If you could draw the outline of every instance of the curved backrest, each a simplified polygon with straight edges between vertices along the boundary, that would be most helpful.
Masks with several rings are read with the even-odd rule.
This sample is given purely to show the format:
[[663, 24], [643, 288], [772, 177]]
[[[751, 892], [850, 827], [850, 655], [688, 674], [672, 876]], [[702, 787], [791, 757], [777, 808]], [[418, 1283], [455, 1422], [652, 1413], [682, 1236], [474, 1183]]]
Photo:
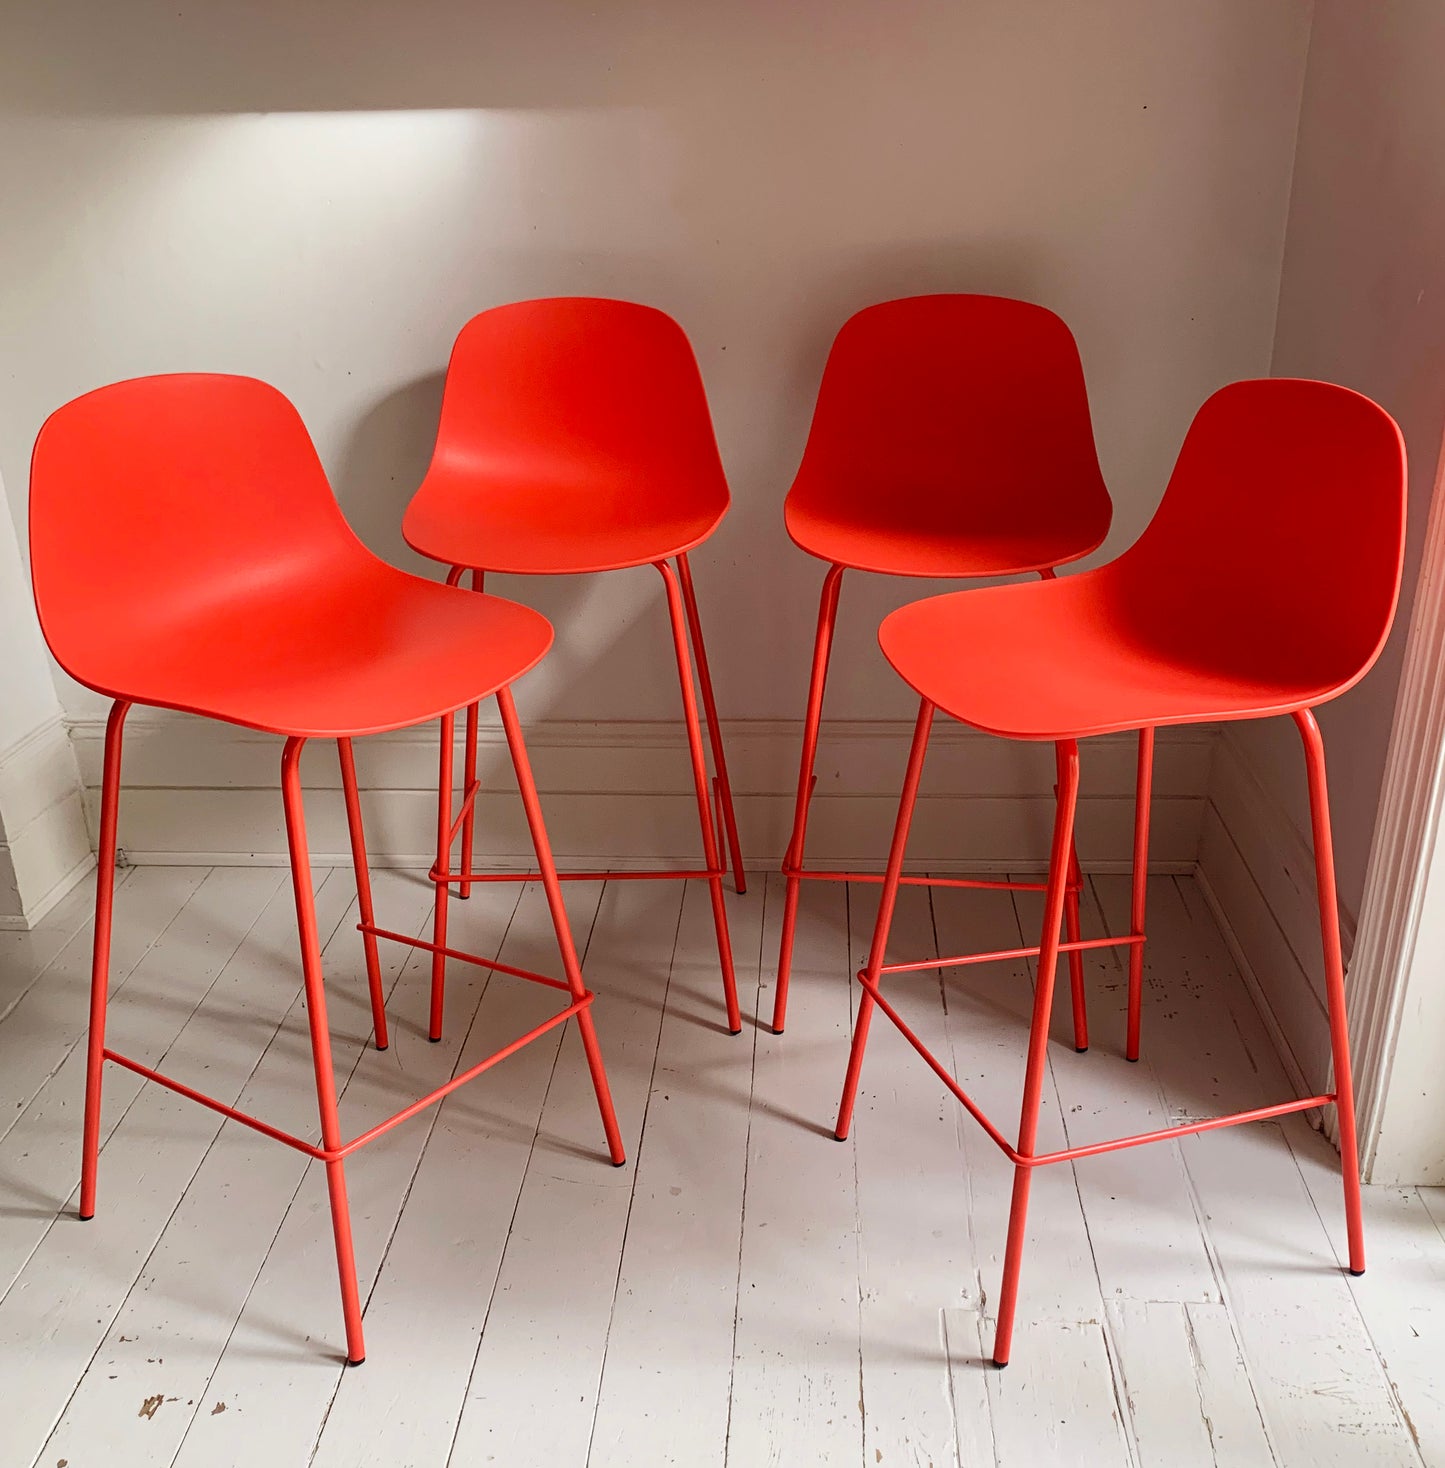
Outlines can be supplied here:
[[839, 331], [827, 360], [805, 453], [788, 499], [824, 513], [832, 506], [843, 516], [905, 523], [920, 514], [936, 524], [940, 505], [954, 505], [971, 530], [987, 533], [1047, 521], [1061, 530], [1075, 558], [1097, 547], [1109, 529], [1111, 505], [1097, 459], [1081, 361], [1072, 333], [1057, 315], [1037, 305], [992, 296], [953, 294], [912, 297], [874, 305], [853, 315]]
[[1218, 649], [1221, 660], [1287, 669], [1299, 682], [1341, 691], [1364, 674], [1384, 643], [1396, 607], [1403, 561], [1407, 488], [1405, 445], [1396, 423], [1382, 408], [1358, 392], [1323, 382], [1284, 378], [1235, 382], [1204, 402], [1191, 424], [1160, 506], [1141, 538], [1103, 573], [1116, 575], [1139, 623], [1184, 630], [1196, 647]]
[[306, 428], [292, 404], [277, 390], [252, 378], [207, 374], [178, 374], [129, 380], [97, 389], [56, 410], [41, 428], [31, 461], [30, 542], [35, 598], [45, 636], [58, 662], [81, 681], [106, 685], [107, 649], [161, 633], [166, 626], [268, 591], [289, 580], [324, 578], [357, 559], [372, 560], [341, 514]]
[[437, 440], [429, 477], [454, 471], [465, 476], [471, 492], [505, 501], [508, 512], [550, 517], [560, 511], [555, 496], [573, 491], [609, 503], [630, 523], [648, 523], [657, 509], [675, 517], [681, 503], [700, 510], [726, 510], [729, 496], [699, 369], [688, 339], [679, 324], [660, 310], [630, 302], [597, 298], [552, 298], [508, 304], [477, 314], [459, 333], [448, 365]]

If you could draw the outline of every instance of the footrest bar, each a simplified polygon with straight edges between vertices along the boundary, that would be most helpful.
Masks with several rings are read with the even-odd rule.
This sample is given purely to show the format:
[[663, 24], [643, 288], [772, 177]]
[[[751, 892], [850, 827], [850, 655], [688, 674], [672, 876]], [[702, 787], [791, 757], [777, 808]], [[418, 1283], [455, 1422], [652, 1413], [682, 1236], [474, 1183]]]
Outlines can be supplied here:
[[596, 995], [587, 990], [583, 997], [522, 1036], [337, 1149], [319, 1147], [258, 1119], [117, 1052], [107, 1049], [103, 1051], [104, 1058], [187, 1098], [225, 1117], [318, 1160], [326, 1162], [341, 1160], [427, 1108], [590, 1006]]
[[1153, 1131], [1032, 1156], [1020, 1154], [931, 1052], [867, 976], [865, 970], [858, 974], [859, 983], [872, 997], [877, 1005], [948, 1089], [1015, 1165], [1032, 1168], [1096, 1155], [1226, 1127], [1271, 1119], [1327, 1105], [1335, 1100], [1333, 1093], [1292, 1100], [1243, 1112], [1178, 1124]]
[[566, 992], [570, 992], [567, 982], [545, 976], [492, 959], [438, 945], [430, 941], [359, 922], [358, 931], [383, 939], [441, 954], [446, 957], [503, 973]]
[[881, 994], [876, 984], [866, 978], [866, 971], [858, 974], [860, 984], [873, 998], [878, 1006], [954, 1096], [976, 1120], [1000, 1149], [1015, 1157], [1014, 1149], [988, 1117], [958, 1083], [951, 1073], [933, 1055], [888, 1001]]
[[561, 1025], [591, 1005], [595, 997], [593, 991], [586, 991], [583, 997], [509, 1044], [389, 1118], [379, 1123], [339, 1149], [335, 1156], [344, 1157], [429, 1107], [551, 1030]]
[[[567, 881], [670, 880], [709, 879], [727, 876], [727, 868], [713, 869], [655, 869], [636, 871], [613, 871], [557, 872], [558, 880]], [[542, 879], [538, 871], [474, 873], [467, 875], [449, 872], [441, 873], [435, 866], [428, 872], [428, 879], [434, 883], [454, 884], [464, 882], [473, 884], [536, 881]]]
[[[885, 974], [912, 972], [1037, 956], [1041, 951], [1038, 945], [1019, 948], [883, 965], [878, 972]], [[1062, 953], [1109, 947], [1142, 944], [1145, 940], [1144, 935], [1122, 936], [1060, 942], [1057, 950]]]
[[[937, 877], [914, 875], [902, 875], [899, 879], [900, 885], [984, 890], [1046, 892], [1047, 882], [1031, 882], [1001, 879]], [[885, 874], [874, 872], [851, 872], [804, 869], [786, 861], [781, 868], [783, 876], [800, 880], [882, 884]], [[1081, 884], [1067, 884], [1066, 891], [1081, 892]]]
[[1179, 1124], [1150, 1132], [1040, 1155], [1030, 1158], [1014, 1156], [1021, 1165], [1034, 1166], [1080, 1158], [1231, 1126], [1266, 1120], [1326, 1105], [1335, 1099], [1333, 1094], [1324, 1094], [1232, 1114]]
[[319, 1160], [327, 1160], [328, 1154], [322, 1149], [223, 1103], [187, 1085], [114, 1051], [104, 1049], [104, 1058], [149, 1080], [180, 1094], [211, 1110]]

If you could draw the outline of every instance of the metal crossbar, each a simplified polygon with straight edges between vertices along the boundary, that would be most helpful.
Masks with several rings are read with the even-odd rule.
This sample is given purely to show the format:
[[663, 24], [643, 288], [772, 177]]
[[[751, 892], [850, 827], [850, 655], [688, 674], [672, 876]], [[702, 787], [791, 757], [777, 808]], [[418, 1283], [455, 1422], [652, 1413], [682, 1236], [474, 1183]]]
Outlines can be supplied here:
[[454, 843], [461, 832], [467, 819], [472, 813], [481, 786], [479, 780], [473, 779], [464, 791], [457, 816], [451, 825], [449, 844]]
[[1041, 1154], [1024, 1154], [1019, 1152], [931, 1052], [863, 970], [858, 973], [858, 981], [908, 1042], [1014, 1165], [1030, 1168], [1081, 1158], [1220, 1128], [1273, 1118], [1326, 1105], [1336, 1100], [1334, 1093], [1316, 1095], [1247, 1111], [1182, 1123], [1157, 1130]]
[[[879, 974], [913, 972], [1038, 956], [1042, 950], [1037, 944], [1013, 949], [988, 951], [977, 953], [882, 965]], [[1083, 940], [1062, 941], [1057, 944], [1057, 952], [1064, 953], [1111, 947], [1141, 944], [1146, 940], [1143, 934], [1118, 937], [1107, 937]]]
[[[116, 1051], [104, 1049], [103, 1058], [268, 1137], [323, 1162], [338, 1162], [431, 1106], [540, 1037], [590, 1007], [596, 995], [588, 989], [572, 1004], [466, 1070], [346, 1143], [334, 1148], [319, 1146], [276, 1127]], [[360, 931], [375, 937], [390, 940], [568, 992], [567, 983], [491, 959], [435, 945], [425, 940], [386, 930], [369, 924], [357, 924]]]
[[[676, 880], [707, 879], [727, 876], [727, 869], [721, 867], [698, 869], [656, 869], [624, 871], [557, 872], [557, 878], [562, 881]], [[520, 882], [540, 880], [541, 874], [534, 870], [513, 872], [469, 873], [440, 872], [435, 866], [428, 872], [428, 879], [434, 883], [461, 884], [480, 884], [504, 882]]]
[[[1047, 890], [1047, 883], [1000, 879], [905, 875], [899, 877], [899, 885], [945, 888], [1043, 892]], [[785, 861], [781, 868], [783, 876], [800, 880], [880, 884], [886, 879], [883, 873], [872, 872], [866, 873], [808, 869]], [[1082, 891], [1082, 883], [1066, 884], [1066, 891], [1077, 892]]]

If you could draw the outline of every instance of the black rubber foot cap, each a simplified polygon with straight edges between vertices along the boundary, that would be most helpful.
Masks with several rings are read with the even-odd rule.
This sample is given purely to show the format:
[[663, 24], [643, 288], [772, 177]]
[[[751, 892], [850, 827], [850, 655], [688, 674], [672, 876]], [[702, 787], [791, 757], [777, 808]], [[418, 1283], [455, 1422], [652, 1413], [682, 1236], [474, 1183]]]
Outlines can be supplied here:
[[347, 1367], [356, 1367], [364, 1364], [366, 1358], [364, 1357], [356, 1359], [352, 1359], [348, 1357], [346, 1363]]
[[1366, 1271], [1362, 1269], [1358, 1270], [1352, 1268], [1347, 1271], [1352, 1277], [1362, 1277]]
[[995, 1359], [990, 1363], [995, 1369], [1000, 1370], [1005, 1369], [1009, 1363], [1006, 1361], [999, 1361]]
[[1136, 1056], [1131, 1057], [1129, 1056], [1125, 1056], [1126, 1060], [1130, 1063], [1138, 1063], [1140, 1057]]
[[840, 1136], [835, 1132], [833, 1135], [833, 1140], [840, 1143], [844, 1143], [849, 1139], [845, 1136]]
[[379, 1044], [375, 1047], [378, 1052], [383, 1052], [389, 1049], [389, 1043], [387, 1044]]
[[77, 1214], [78, 1220], [86, 1222], [94, 1220], [95, 1215], [93, 1214]]
[[742, 1033], [742, 1027], [740, 1024], [738, 1027], [729, 1030], [729, 1034], [735, 1036]]
[[1077, 1054], [1087, 1053], [1089, 1046], [1087, 1045], [1080, 1046], [1076, 1045], [1075, 1049]]
[[772, 1033], [776, 1036], [781, 1036], [784, 1032], [783, 1028], [779, 1027], [770, 1027]]
[[428, 1036], [429, 1043], [440, 1043], [443, 1037], [441, 1036]]
[[623, 1168], [626, 1164], [626, 1159], [623, 1159], [612, 1163], [615, 1168]]

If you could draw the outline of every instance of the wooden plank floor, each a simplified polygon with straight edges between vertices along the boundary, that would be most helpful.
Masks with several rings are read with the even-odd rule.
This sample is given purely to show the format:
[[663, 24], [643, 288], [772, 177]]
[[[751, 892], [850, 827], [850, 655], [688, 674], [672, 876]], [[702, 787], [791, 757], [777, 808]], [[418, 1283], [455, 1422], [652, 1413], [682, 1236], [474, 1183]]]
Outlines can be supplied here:
[[[694, 883], [568, 884], [630, 1164], [611, 1170], [576, 1034], [552, 1034], [354, 1158], [348, 1169], [370, 1358], [346, 1371], [323, 1177], [304, 1158], [115, 1068], [108, 1069], [98, 1217], [75, 1221], [90, 932], [88, 893], [67, 898], [35, 933], [0, 937], [0, 1466], [203, 1465], [648, 1468], [652, 1465], [1019, 1465], [1445, 1465], [1445, 1192], [1367, 1189], [1370, 1273], [1354, 1281], [1339, 1270], [1344, 1248], [1337, 1158], [1301, 1118], [1049, 1168], [1036, 1179], [1013, 1365], [988, 1368], [1011, 1169], [884, 1020], [875, 1025], [852, 1139], [841, 1147], [830, 1136], [878, 889], [815, 883], [804, 890], [788, 1034], [778, 1038], [750, 1018], [770, 1014], [780, 903], [779, 881], [758, 876], [746, 897], [729, 897], [745, 1032], [726, 1035], [706, 891]], [[110, 1041], [283, 1126], [313, 1132], [314, 1102], [287, 881], [277, 870], [144, 868], [121, 874]], [[1075, 1055], [1060, 1006], [1041, 1141], [1073, 1145], [1289, 1094], [1264, 1027], [1193, 882], [1164, 876], [1151, 882], [1143, 1065], [1122, 1062], [1124, 970], [1109, 950], [1089, 953], [1092, 1050]], [[316, 872], [345, 1130], [360, 1130], [549, 1013], [551, 992], [454, 964], [443, 1044], [426, 1044], [427, 961], [397, 948], [386, 954], [393, 1047], [367, 1048], [365, 986], [349, 872]], [[1015, 1122], [1032, 972], [1021, 962], [895, 980], [898, 1007], [1009, 1131]], [[1041, 904], [1032, 894], [904, 890], [891, 955], [905, 959], [1033, 941]], [[541, 893], [489, 884], [454, 909], [453, 942], [525, 966], [557, 971]], [[380, 872], [376, 900], [388, 925], [424, 931], [432, 894], [416, 873]], [[1086, 895], [1086, 928], [1125, 922], [1127, 880], [1097, 877]]]

